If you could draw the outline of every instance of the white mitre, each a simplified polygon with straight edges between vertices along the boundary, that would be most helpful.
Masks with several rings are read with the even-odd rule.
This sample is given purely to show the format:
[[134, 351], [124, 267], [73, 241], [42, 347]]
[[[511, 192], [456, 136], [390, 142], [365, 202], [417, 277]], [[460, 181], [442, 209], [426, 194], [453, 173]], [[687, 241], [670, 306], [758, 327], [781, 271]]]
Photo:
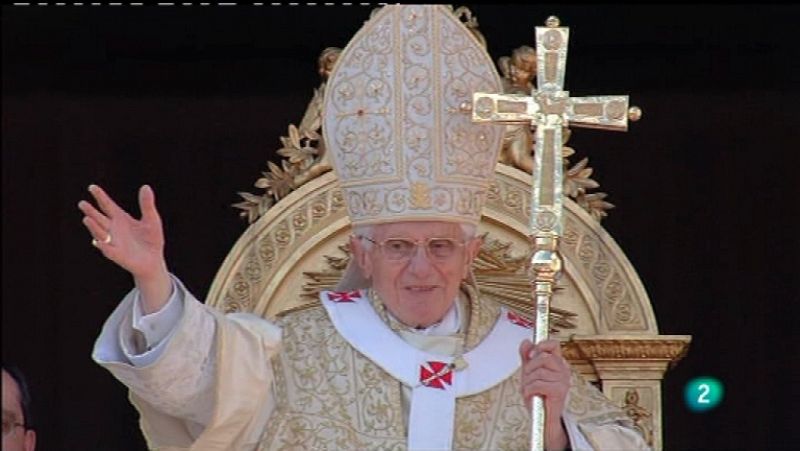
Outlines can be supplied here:
[[502, 92], [501, 80], [488, 53], [447, 5], [388, 5], [378, 11], [354, 37], [340, 55], [327, 83], [322, 114], [324, 142], [343, 192], [349, 216], [353, 225], [406, 221], [446, 221], [478, 224], [503, 137], [504, 127], [492, 124], [480, 125], [472, 123], [469, 109], [474, 92]]

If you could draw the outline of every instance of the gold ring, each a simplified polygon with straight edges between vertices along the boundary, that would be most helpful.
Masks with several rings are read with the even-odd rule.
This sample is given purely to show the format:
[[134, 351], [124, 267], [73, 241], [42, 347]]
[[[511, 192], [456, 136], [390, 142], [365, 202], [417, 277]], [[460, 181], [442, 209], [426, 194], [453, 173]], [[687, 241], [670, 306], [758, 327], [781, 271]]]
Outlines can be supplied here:
[[96, 247], [101, 243], [104, 244], [110, 244], [112, 240], [112, 238], [110, 234], [107, 234], [106, 238], [102, 241], [98, 241], [97, 239], [92, 239], [92, 245]]

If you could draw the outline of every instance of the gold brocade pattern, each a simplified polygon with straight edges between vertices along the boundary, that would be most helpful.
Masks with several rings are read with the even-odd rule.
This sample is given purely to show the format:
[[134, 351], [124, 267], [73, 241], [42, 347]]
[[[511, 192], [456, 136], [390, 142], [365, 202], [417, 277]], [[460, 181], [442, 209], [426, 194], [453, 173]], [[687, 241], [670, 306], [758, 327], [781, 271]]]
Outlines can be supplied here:
[[357, 353], [339, 336], [322, 306], [286, 316], [281, 322], [284, 332], [282, 351], [272, 360], [275, 376], [276, 410], [265, 432], [266, 439], [260, 449], [356, 449], [371, 448], [394, 449], [405, 445], [403, 420], [395, 406], [400, 404], [400, 386], [379, 368]]
[[500, 313], [500, 308], [498, 304], [487, 299], [479, 298], [478, 289], [468, 283], [462, 283], [461, 288], [469, 301], [468, 323], [465, 344], [465, 352], [471, 351], [488, 335], [497, 320]]
[[[266, 429], [260, 449], [406, 449], [407, 434], [402, 406], [400, 383], [349, 345], [336, 331], [322, 305], [288, 314], [279, 320], [284, 332], [282, 351], [273, 359], [277, 408]], [[529, 417], [519, 395], [519, 371], [510, 378], [485, 392], [457, 399], [454, 447], [458, 449], [524, 449], [528, 443]], [[480, 309], [470, 309], [490, 314], [472, 315], [470, 331], [483, 332], [476, 342], [484, 338], [496, 321], [499, 309], [495, 304], [486, 302]]]
[[571, 388], [566, 406], [566, 411], [580, 423], [587, 422], [594, 424], [599, 424], [620, 423], [630, 428], [634, 427], [632, 419], [598, 390], [585, 381], [576, 371], [572, 372]]
[[[407, 437], [400, 382], [357, 351], [339, 335], [322, 305], [285, 314], [278, 321], [284, 332], [282, 350], [272, 359], [276, 408], [263, 435], [260, 450], [313, 449], [372, 449], [405, 450]], [[486, 391], [457, 399], [455, 412], [454, 449], [527, 449], [530, 442], [530, 414], [520, 395], [520, 372], [516, 371], [510, 378]], [[579, 425], [599, 425], [615, 423], [633, 429], [631, 418], [574, 371], [565, 412]], [[469, 305], [465, 350], [472, 349], [488, 335], [498, 318], [500, 310], [498, 305], [487, 299], [478, 300], [473, 289], [465, 284], [462, 288]], [[379, 315], [387, 321], [378, 299], [374, 304]]]

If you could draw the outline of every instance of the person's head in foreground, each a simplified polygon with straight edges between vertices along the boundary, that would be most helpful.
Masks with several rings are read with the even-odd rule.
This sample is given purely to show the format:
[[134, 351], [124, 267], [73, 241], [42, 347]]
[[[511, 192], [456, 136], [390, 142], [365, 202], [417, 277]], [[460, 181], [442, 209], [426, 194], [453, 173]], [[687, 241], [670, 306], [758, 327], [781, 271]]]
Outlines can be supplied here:
[[2, 429], [2, 451], [34, 451], [36, 442], [36, 434], [32, 427], [31, 408], [31, 400], [26, 382], [21, 372], [16, 367], [3, 365], [2, 373], [2, 402], [3, 406]]

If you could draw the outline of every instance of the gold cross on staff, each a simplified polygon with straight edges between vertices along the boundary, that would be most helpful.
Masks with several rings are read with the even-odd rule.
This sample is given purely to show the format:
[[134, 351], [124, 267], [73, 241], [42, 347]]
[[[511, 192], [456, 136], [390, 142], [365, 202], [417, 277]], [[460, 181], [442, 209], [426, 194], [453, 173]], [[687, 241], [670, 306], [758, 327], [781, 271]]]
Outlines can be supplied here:
[[[566, 65], [569, 29], [561, 26], [557, 17], [549, 17], [543, 27], [536, 27], [537, 85], [529, 96], [513, 94], [473, 93], [472, 122], [516, 123], [527, 122], [535, 129], [533, 184], [531, 208], [530, 236], [533, 242], [533, 251], [530, 263], [532, 278], [532, 296], [536, 306], [536, 325], [534, 331], [534, 344], [548, 339], [549, 325], [549, 309], [556, 278], [560, 275], [562, 261], [558, 252], [558, 242], [563, 233], [563, 195], [562, 130], [570, 125], [609, 130], [626, 131], [629, 117], [633, 122], [641, 118], [641, 110], [635, 107], [628, 110], [628, 96], [606, 96], [570, 97], [569, 92], [563, 90]], [[531, 450], [544, 450], [544, 406], [542, 397], [535, 396], [532, 405], [532, 423]]]
[[641, 117], [641, 110], [636, 107], [628, 109], [628, 96], [604, 96], [570, 97], [569, 92], [563, 90], [566, 67], [569, 28], [559, 26], [559, 18], [549, 17], [545, 27], [536, 27], [537, 81], [538, 89], [534, 89], [530, 96], [510, 94], [475, 93], [473, 97], [472, 120], [476, 122], [488, 122], [511, 123], [528, 122], [535, 130], [535, 150], [534, 187], [531, 221], [532, 236], [540, 232], [551, 233], [561, 237], [563, 231], [562, 204], [563, 170], [561, 154], [562, 140], [562, 128], [571, 125], [579, 127], [621, 131], [626, 131], [629, 117], [633, 122]]

